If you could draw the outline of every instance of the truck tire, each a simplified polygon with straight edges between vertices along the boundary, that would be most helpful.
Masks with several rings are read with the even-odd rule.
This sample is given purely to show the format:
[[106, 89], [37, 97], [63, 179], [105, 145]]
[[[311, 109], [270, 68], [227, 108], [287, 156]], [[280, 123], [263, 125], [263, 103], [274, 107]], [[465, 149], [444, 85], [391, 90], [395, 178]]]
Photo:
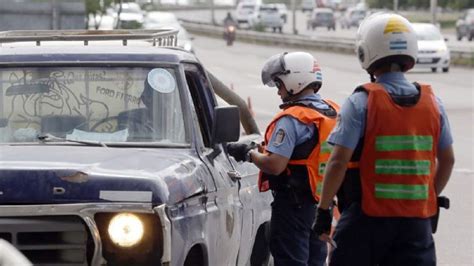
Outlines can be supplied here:
[[268, 265], [270, 260], [270, 248], [269, 244], [270, 234], [270, 223], [268, 222], [260, 226], [258, 230], [252, 250], [250, 261], [250, 266], [257, 266]]
[[204, 261], [202, 249], [198, 246], [193, 246], [186, 257], [184, 264], [184, 266], [204, 266]]

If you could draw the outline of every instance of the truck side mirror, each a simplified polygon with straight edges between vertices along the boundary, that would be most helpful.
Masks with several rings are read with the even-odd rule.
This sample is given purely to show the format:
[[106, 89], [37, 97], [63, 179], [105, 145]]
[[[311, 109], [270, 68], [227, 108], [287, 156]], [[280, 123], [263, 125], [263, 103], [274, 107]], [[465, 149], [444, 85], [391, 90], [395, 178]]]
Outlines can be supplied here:
[[240, 119], [239, 108], [236, 106], [219, 106], [214, 108], [214, 120], [212, 132], [212, 144], [218, 144], [224, 142], [234, 142], [239, 140], [240, 134]]

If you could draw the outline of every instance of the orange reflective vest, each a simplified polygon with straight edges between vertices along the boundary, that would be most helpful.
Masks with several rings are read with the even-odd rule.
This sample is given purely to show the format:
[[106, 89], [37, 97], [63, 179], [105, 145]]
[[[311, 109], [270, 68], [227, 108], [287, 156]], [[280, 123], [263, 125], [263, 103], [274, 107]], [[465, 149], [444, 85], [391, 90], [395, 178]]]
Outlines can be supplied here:
[[436, 157], [440, 131], [440, 113], [435, 98], [429, 85], [420, 85], [420, 97], [417, 103], [411, 106], [405, 107], [396, 104], [382, 85], [374, 83], [362, 85], [368, 93], [367, 114], [364, 142], [360, 159], [360, 171], [362, 195], [362, 209], [368, 216], [385, 217], [411, 217], [426, 218], [434, 215], [437, 210], [434, 177], [436, 169]]
[[[306, 170], [308, 177], [311, 190], [313, 196], [318, 202], [321, 193], [324, 170], [333, 147], [325, 141], [335, 125], [336, 121], [336, 116], [330, 118], [313, 108], [299, 105], [294, 105], [285, 109], [274, 117], [274, 118], [267, 128], [265, 135], [265, 145], [268, 145], [274, 130], [277, 121], [284, 116], [291, 116], [305, 124], [314, 124], [318, 132], [319, 139], [307, 158], [303, 159], [294, 159], [290, 158], [286, 173], [291, 174], [291, 166], [306, 166]], [[270, 183], [269, 176], [260, 170], [259, 181], [259, 190], [262, 192], [270, 189]], [[340, 110], [337, 104], [328, 100], [324, 101], [333, 108], [337, 112]]]

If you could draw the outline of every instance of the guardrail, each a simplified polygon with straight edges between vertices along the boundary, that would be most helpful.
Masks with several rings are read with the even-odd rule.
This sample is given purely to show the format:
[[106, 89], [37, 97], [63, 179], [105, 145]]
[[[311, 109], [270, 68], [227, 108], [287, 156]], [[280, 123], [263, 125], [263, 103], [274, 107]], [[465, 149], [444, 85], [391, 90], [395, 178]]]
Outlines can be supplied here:
[[[354, 39], [337, 37], [320, 37], [304, 35], [299, 35], [264, 32], [259, 32], [251, 30], [239, 29], [237, 35], [237, 40], [254, 43], [278, 45], [295, 47], [309, 49], [323, 50], [346, 53], [355, 53], [355, 44]], [[222, 38], [224, 29], [223, 26], [218, 26], [205, 23], [201, 23], [183, 20], [182, 23], [184, 28], [186, 28], [191, 33]], [[474, 67], [474, 48], [456, 48], [450, 48], [452, 64]]]

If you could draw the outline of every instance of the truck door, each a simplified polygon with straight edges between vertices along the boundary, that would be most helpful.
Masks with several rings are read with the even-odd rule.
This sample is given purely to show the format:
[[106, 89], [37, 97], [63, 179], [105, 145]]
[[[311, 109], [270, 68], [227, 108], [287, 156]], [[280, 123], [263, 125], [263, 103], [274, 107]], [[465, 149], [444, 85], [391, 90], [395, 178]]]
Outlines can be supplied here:
[[242, 222], [242, 204], [239, 197], [240, 182], [232, 177], [233, 167], [223, 149], [221, 144], [211, 148], [211, 133], [214, 107], [217, 105], [215, 97], [202, 68], [198, 65], [189, 63], [184, 66], [186, 79], [195, 113], [198, 125], [195, 125], [200, 132], [203, 138], [203, 143], [201, 147], [198, 147], [198, 152], [211, 173], [217, 190], [208, 192], [208, 200], [207, 204], [208, 218], [208, 224], [207, 233], [209, 248], [209, 265], [235, 265], [237, 258], [241, 238]]

